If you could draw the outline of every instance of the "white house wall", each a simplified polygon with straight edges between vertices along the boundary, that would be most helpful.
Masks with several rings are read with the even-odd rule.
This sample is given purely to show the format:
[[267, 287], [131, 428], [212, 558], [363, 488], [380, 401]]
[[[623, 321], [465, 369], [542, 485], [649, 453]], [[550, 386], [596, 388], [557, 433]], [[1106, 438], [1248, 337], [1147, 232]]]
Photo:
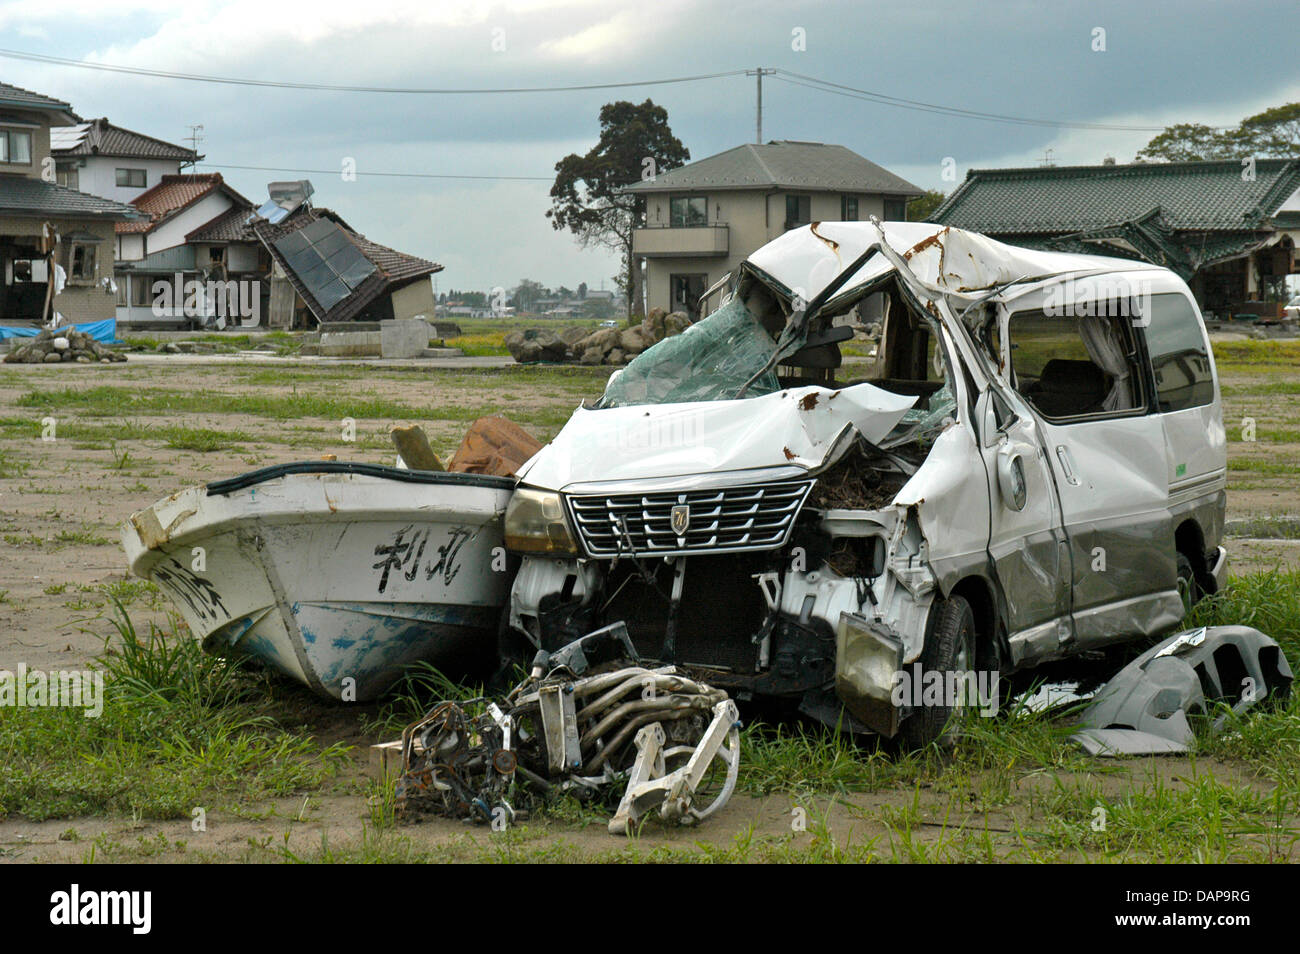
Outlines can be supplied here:
[[146, 253], [152, 254], [166, 249], [185, 244], [185, 236], [229, 209], [233, 204], [232, 200], [220, 191], [214, 191], [186, 209], [147, 235]]
[[[144, 192], [158, 185], [163, 175], [174, 175], [179, 173], [180, 162], [175, 160], [139, 159], [102, 157], [81, 157], [84, 164], [78, 166], [78, 191], [125, 203], [129, 203]], [[146, 169], [146, 185], [142, 188], [117, 187], [116, 182], [116, 172], [117, 168]]]
[[884, 199], [880, 195], [836, 192], [727, 190], [715, 192], [699, 190], [692, 192], [658, 193], [647, 196], [647, 227], [667, 226], [670, 220], [670, 198], [684, 195], [705, 195], [708, 199], [708, 225], [725, 224], [728, 228], [728, 254], [724, 257], [668, 257], [647, 259], [646, 296], [648, 309], [658, 307], [671, 311], [671, 276], [678, 274], [707, 274], [706, 288], [739, 266], [750, 254], [785, 232], [786, 195], [809, 195], [811, 221], [840, 221], [842, 195], [856, 196], [858, 203], [858, 220], [866, 221], [871, 214], [883, 219]]
[[129, 233], [116, 236], [117, 248], [116, 260], [119, 262], [138, 261], [144, 258], [144, 235], [139, 233]]

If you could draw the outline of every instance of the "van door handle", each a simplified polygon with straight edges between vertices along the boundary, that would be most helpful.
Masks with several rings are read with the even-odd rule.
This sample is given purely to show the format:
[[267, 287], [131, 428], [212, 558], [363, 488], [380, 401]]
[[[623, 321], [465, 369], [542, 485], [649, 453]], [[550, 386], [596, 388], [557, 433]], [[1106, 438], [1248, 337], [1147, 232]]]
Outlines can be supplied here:
[[1064, 476], [1069, 484], [1075, 486], [1079, 486], [1079, 481], [1073, 470], [1071, 457], [1068, 450], [1065, 445], [1058, 445], [1056, 451]]

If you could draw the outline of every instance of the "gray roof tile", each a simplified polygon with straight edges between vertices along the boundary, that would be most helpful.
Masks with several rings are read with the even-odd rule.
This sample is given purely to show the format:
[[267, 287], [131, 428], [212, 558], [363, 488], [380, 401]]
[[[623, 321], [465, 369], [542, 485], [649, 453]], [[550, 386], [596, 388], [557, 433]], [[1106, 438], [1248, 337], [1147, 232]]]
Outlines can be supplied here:
[[69, 127], [55, 127], [51, 129], [51, 151], [57, 157], [102, 155], [127, 158], [170, 159], [191, 162], [204, 158], [196, 155], [194, 150], [113, 125], [104, 117]]
[[0, 105], [68, 111], [72, 110], [69, 103], [6, 83], [0, 83]]
[[627, 192], [648, 193], [671, 191], [778, 188], [916, 196], [923, 193], [918, 187], [841, 145], [787, 141], [774, 141], [764, 144], [745, 144], [658, 175], [654, 180], [636, 183], [626, 188]]
[[934, 222], [992, 234], [1043, 234], [1084, 231], [1132, 221], [1158, 208], [1163, 227], [1173, 231], [1226, 230], [1252, 231], [1266, 226], [1266, 221], [1300, 185], [1300, 160], [1257, 159], [1252, 180], [1243, 177], [1243, 165], [1239, 160], [971, 170], [962, 184], [929, 219]]
[[83, 193], [35, 178], [11, 176], [0, 176], [0, 214], [23, 216], [51, 216], [101, 218], [115, 221], [142, 218], [142, 213], [130, 205]]

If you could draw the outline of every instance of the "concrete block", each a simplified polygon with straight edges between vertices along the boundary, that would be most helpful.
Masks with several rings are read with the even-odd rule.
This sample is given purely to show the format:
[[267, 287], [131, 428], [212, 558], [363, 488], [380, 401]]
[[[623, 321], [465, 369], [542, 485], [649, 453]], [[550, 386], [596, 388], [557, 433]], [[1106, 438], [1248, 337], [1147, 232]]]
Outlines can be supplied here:
[[381, 322], [381, 355], [385, 358], [405, 358], [420, 357], [430, 341], [430, 330], [428, 324], [421, 318], [385, 320]]
[[372, 356], [380, 354], [382, 345], [381, 338], [383, 332], [348, 332], [334, 333], [321, 333], [319, 345], [319, 354], [323, 356]]

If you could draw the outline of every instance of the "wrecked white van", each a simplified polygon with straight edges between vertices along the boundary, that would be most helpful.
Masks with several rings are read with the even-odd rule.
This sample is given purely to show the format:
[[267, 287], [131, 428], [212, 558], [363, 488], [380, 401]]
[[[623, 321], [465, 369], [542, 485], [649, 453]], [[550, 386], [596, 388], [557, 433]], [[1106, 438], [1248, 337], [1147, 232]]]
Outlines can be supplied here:
[[[555, 439], [525, 466], [505, 519], [505, 544], [523, 557], [511, 594], [509, 624], [516, 651], [553, 649], [608, 622], [623, 620], [642, 656], [700, 671], [735, 694], [787, 697], [821, 720], [922, 744], [941, 735], [960, 699], [921, 705], [894, 692], [902, 672], [1001, 673], [1172, 629], [1198, 593], [1214, 592], [1223, 576], [1226, 445], [1215, 366], [1199, 311], [1186, 285], [1173, 272], [1138, 261], [1021, 249], [936, 224], [815, 223], [792, 231], [757, 251], [734, 275], [721, 308], [680, 336], [662, 341], [612, 377], [599, 403], [579, 409]], [[854, 321], [879, 325], [878, 344], [863, 377], [840, 381], [842, 350]]]

